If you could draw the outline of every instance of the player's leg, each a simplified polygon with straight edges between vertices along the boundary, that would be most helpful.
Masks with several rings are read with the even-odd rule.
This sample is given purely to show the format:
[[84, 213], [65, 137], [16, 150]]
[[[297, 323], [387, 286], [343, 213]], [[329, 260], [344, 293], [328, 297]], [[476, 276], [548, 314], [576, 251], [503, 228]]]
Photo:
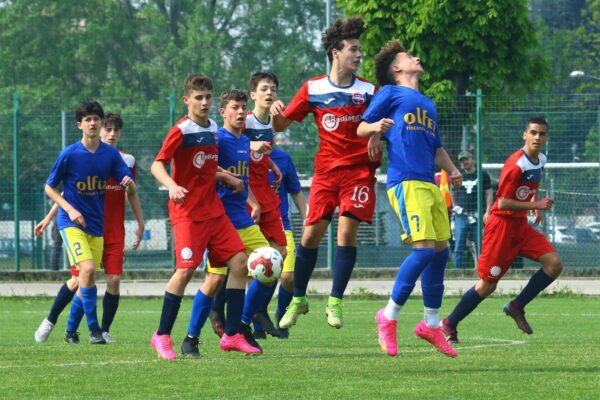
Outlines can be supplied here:
[[292, 230], [286, 230], [287, 250], [287, 255], [284, 261], [280, 282], [277, 300], [277, 308], [275, 314], [275, 324], [279, 332], [279, 337], [284, 339], [289, 337], [289, 330], [279, 327], [279, 323], [287, 308], [292, 300], [294, 283], [294, 267], [296, 255], [296, 247]]
[[78, 288], [78, 280], [76, 276], [73, 276], [63, 284], [59, 290], [55, 298], [49, 314], [41, 323], [34, 334], [34, 338], [37, 343], [42, 343], [46, 341], [57, 322], [59, 316], [66, 307], [72, 300]]
[[104, 339], [109, 343], [116, 342], [110, 333], [110, 329], [118, 308], [120, 299], [120, 283], [123, 270], [124, 252], [124, 244], [117, 244], [106, 245], [105, 243], [102, 264], [105, 272], [107, 288], [103, 298], [103, 311], [101, 328]]
[[82, 319], [84, 315], [83, 303], [82, 301], [81, 292], [77, 290], [77, 292], [73, 299], [66, 327], [64, 338], [64, 342], [71, 344], [80, 344], [78, 328]]

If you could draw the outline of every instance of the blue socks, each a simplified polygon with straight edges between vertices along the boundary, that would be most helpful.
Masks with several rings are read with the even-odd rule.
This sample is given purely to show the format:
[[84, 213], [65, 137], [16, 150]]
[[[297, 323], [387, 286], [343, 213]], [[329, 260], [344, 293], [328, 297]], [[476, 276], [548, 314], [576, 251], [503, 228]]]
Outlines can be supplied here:
[[353, 246], [337, 246], [336, 251], [333, 274], [333, 281], [330, 296], [335, 298], [342, 299], [347, 286], [352, 274], [352, 273], [356, 260], [357, 249]]
[[82, 296], [83, 309], [86, 316], [87, 324], [90, 331], [96, 331], [100, 330], [97, 317], [97, 286], [92, 286], [94, 287], [86, 288], [80, 287], [80, 291]]
[[534, 273], [525, 287], [519, 295], [514, 300], [523, 308], [531, 301], [542, 291], [552, 283], [555, 279], [546, 274], [542, 268]]
[[446, 248], [439, 252], [435, 253], [430, 262], [423, 271], [421, 275], [421, 286], [423, 294], [423, 298], [424, 306], [428, 308], [437, 309], [441, 308], [444, 288], [444, 277], [445, 269], [449, 255], [449, 250]]
[[116, 314], [119, 305], [120, 295], [114, 295], [106, 291], [103, 300], [103, 308], [102, 323], [101, 330], [104, 332], [109, 332], [112, 323]]
[[255, 279], [249, 284], [245, 300], [241, 321], [248, 326], [252, 321], [253, 317], [256, 312], [262, 309], [264, 305], [269, 299], [272, 292], [272, 286], [268, 286], [259, 282], [259, 281]]
[[200, 332], [206, 321], [211, 310], [214, 301], [213, 298], [207, 296], [200, 290], [198, 290], [194, 298], [191, 312], [190, 321], [188, 328], [188, 335], [196, 337], [200, 336]]
[[54, 300], [52, 307], [49, 314], [48, 314], [47, 318], [52, 324], [56, 324], [59, 315], [74, 297], [75, 293], [70, 291], [66, 283], [63, 284]]
[[289, 305], [292, 299], [292, 293], [287, 291], [282, 285], [280, 285], [278, 295], [278, 302], [277, 306], [276, 315], [280, 317], [284, 315], [286, 311], [286, 309]]
[[226, 289], [226, 302], [227, 308], [225, 324], [225, 334], [232, 336], [240, 332], [240, 328], [243, 306], [244, 308], [245, 293], [245, 289]]
[[178, 314], [182, 299], [182, 296], [178, 296], [169, 292], [165, 292], [160, 322], [157, 332], [158, 335], [170, 335]]
[[305, 248], [301, 244], [297, 247], [294, 274], [294, 291], [293, 293], [294, 297], [302, 297], [306, 295], [308, 283], [316, 265], [318, 253], [318, 248], [313, 249]]
[[452, 312], [447, 318], [450, 323], [455, 327], [475, 309], [484, 299], [484, 297], [481, 297], [477, 292], [473, 286], [465, 293], [457, 305]]
[[74, 296], [70, 311], [66, 329], [66, 332], [70, 333], [74, 333], [76, 332], [83, 317], [84, 313], [83, 305], [82, 301], [78, 296]]
[[414, 288], [416, 281], [423, 271], [429, 264], [437, 252], [432, 248], [414, 248], [409, 256], [404, 260], [399, 269], [397, 275], [392, 292], [391, 297], [394, 303], [401, 306], [405, 304], [412, 291]]

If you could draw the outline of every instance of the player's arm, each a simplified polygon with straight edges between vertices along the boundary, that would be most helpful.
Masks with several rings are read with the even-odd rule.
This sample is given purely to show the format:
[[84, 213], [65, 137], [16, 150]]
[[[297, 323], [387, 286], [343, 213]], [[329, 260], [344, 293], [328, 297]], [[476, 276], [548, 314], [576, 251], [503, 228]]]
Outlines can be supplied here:
[[258, 202], [252, 192], [251, 188], [249, 187], [248, 186], [248, 191], [247, 204], [251, 207], [252, 211], [251, 212], [251, 216], [254, 222], [257, 224], [260, 220], [261, 208]]
[[45, 192], [47, 196], [67, 213], [69, 217], [72, 222], [85, 228], [87, 227], [85, 220], [82, 214], [71, 205], [61, 194], [57, 189], [47, 184], [45, 186]]
[[47, 215], [35, 226], [34, 230], [34, 234], [37, 236], [41, 236], [43, 232], [54, 218], [55, 218], [58, 212], [59, 207], [57, 203], [54, 203], [51, 208]]
[[381, 135], [385, 134], [394, 123], [393, 119], [387, 118], [383, 118], [378, 121], [373, 123], [369, 123], [363, 120], [359, 125], [357, 129], [357, 136], [364, 138], [368, 138], [374, 135], [379, 135], [381, 138]]
[[276, 100], [271, 106], [270, 111], [272, 118], [272, 124], [274, 132], [282, 132], [286, 130], [293, 121], [292, 119], [289, 119], [284, 116], [283, 113], [285, 109], [285, 104], [280, 100]]
[[282, 175], [281, 171], [275, 162], [274, 162], [270, 157], [268, 161], [269, 165], [269, 168], [273, 171], [275, 178], [275, 179], [274, 183], [279, 184], [281, 183], [282, 179]]
[[306, 200], [304, 195], [302, 191], [299, 192], [291, 194], [292, 199], [294, 203], [298, 209], [302, 220], [305, 220], [306, 216]]
[[160, 160], [153, 161], [151, 168], [151, 172], [157, 181], [167, 188], [169, 192], [169, 198], [175, 202], [175, 203], [182, 204], [185, 202], [185, 198], [188, 191], [186, 188], [180, 186], [172, 179], [167, 170], [165, 162]]
[[453, 187], [459, 187], [462, 182], [462, 175], [458, 169], [454, 164], [450, 158], [444, 147], [438, 147], [436, 151], [435, 160], [436, 164], [446, 171], [451, 180]]
[[554, 199], [550, 197], [543, 198], [538, 200], [534, 196], [531, 201], [521, 201], [500, 196], [498, 202], [498, 207], [500, 210], [521, 211], [526, 210], [543, 211], [551, 209], [554, 203]]
[[244, 182], [240, 179], [239, 179], [238, 175], [232, 173], [220, 167], [219, 168], [216, 173], [216, 180], [224, 185], [228, 187], [235, 193], [242, 193], [244, 190]]
[[132, 211], [137, 222], [138, 227], [136, 231], [136, 238], [132, 247], [133, 250], [137, 250], [139, 248], [145, 228], [145, 224], [142, 212], [141, 205], [137, 191], [135, 187], [129, 186], [127, 193], [127, 198], [130, 205]]
[[250, 149], [253, 151], [261, 154], [270, 152], [272, 150], [272, 146], [270, 142], [266, 141], [251, 141], [250, 144]]

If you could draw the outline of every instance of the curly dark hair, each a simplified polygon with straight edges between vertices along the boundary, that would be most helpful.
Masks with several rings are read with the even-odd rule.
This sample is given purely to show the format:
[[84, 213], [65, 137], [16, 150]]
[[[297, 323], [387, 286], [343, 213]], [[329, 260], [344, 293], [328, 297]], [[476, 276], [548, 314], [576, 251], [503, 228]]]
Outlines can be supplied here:
[[105, 127], [110, 126], [117, 130], [121, 130], [123, 127], [124, 123], [122, 118], [118, 113], [112, 112], [111, 113], [110, 111], [105, 113], [105, 115], [103, 119], [103, 124]]
[[343, 40], [350, 39], [359, 39], [362, 34], [365, 30], [365, 24], [362, 16], [356, 16], [345, 19], [337, 19], [332, 25], [326, 29], [322, 35], [322, 42], [330, 62], [332, 62], [332, 50], [335, 49], [339, 50], [343, 49]]
[[398, 40], [390, 40], [379, 52], [375, 57], [374, 61], [375, 67], [375, 76], [380, 86], [383, 86], [387, 84], [396, 85], [395, 80], [390, 67], [398, 53], [401, 53], [406, 51], [402, 43]]
[[220, 108], [225, 108], [230, 101], [242, 101], [247, 102], [248, 98], [247, 94], [243, 91], [238, 89], [230, 89], [232, 90], [222, 91], [220, 98]]

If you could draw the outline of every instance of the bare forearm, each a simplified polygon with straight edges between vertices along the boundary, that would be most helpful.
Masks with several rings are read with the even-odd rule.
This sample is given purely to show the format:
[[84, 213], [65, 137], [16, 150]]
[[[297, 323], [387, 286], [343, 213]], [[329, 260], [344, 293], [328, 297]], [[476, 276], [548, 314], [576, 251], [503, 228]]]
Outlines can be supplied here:
[[60, 207], [67, 212], [74, 208], [64, 199], [64, 198], [58, 190], [46, 184], [45, 188], [45, 192], [48, 197], [59, 207]]
[[168, 188], [176, 186], [176, 184], [167, 171], [165, 163], [161, 161], [154, 161], [151, 167], [151, 173], [159, 183]]
[[452, 161], [446, 151], [444, 147], [439, 147], [436, 151], [435, 162], [450, 175], [451, 175], [459, 170]]
[[127, 197], [132, 211], [137, 222], [139, 226], [144, 226], [144, 220], [141, 207], [141, 205], [138, 194], [136, 193], [132, 194], [128, 194], [128, 196]]
[[303, 192], [299, 192], [291, 195], [294, 202], [294, 203], [298, 209], [302, 219], [304, 220], [306, 217], [306, 201]]

